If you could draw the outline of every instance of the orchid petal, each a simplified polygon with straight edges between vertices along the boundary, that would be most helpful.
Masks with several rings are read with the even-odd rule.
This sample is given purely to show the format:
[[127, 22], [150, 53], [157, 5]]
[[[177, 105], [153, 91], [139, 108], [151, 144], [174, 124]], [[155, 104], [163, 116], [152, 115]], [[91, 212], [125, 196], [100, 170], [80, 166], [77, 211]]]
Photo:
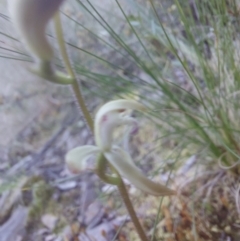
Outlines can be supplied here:
[[95, 130], [95, 136], [96, 144], [103, 150], [110, 150], [113, 136], [113, 132], [116, 127], [123, 124], [136, 124], [137, 122], [135, 119], [128, 116], [124, 116], [124, 111], [127, 109], [132, 109], [141, 111], [145, 111], [145, 107], [139, 103], [135, 101], [131, 100], [115, 100], [117, 101], [113, 101], [109, 102], [101, 107], [97, 113], [96, 116], [94, 124]]
[[98, 111], [96, 117], [96, 122], [97, 122], [101, 121], [102, 117], [109, 112], [114, 111], [129, 109], [141, 111], [146, 111], [146, 109], [143, 105], [136, 101], [132, 100], [118, 99], [120, 100], [117, 100], [111, 101], [103, 105]]
[[25, 43], [29, 49], [31, 51], [39, 58], [46, 61], [52, 59], [53, 55], [53, 51], [51, 46], [48, 41], [45, 34], [46, 25], [53, 16], [60, 6], [64, 0], [9, 0], [8, 2], [10, 14], [12, 20], [22, 39]]
[[86, 162], [90, 155], [96, 154], [100, 152], [100, 150], [98, 147], [89, 145], [87, 145], [83, 146], [77, 147], [71, 150], [67, 153], [65, 158], [67, 166], [68, 166], [69, 170], [73, 172], [73, 173], [77, 173], [85, 169], [86, 166]]
[[104, 152], [104, 154], [107, 159], [116, 169], [119, 173], [139, 189], [152, 195], [159, 196], [171, 195], [175, 194], [175, 191], [170, 189], [165, 186], [158, 183], [156, 183], [145, 177], [141, 172], [135, 165], [132, 160], [129, 154], [120, 148], [118, 147], [114, 147], [111, 152]]

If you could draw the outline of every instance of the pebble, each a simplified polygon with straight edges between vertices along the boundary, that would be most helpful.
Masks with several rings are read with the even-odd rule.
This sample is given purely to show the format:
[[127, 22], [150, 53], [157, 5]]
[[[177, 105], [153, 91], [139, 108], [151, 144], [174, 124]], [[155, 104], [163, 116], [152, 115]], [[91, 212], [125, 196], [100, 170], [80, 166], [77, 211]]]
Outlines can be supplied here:
[[21, 236], [17, 236], [16, 241], [23, 241], [23, 237]]
[[110, 194], [116, 191], [117, 189], [117, 187], [113, 185], [107, 184], [102, 187], [102, 191], [103, 193]]
[[99, 201], [94, 201], [96, 202], [91, 203], [88, 207], [85, 214], [85, 223], [89, 228], [91, 225], [91, 228], [96, 226], [99, 222], [100, 223], [103, 218], [105, 214], [105, 211], [102, 205]]
[[54, 234], [50, 234], [52, 235], [49, 235], [45, 237], [45, 241], [54, 241], [56, 239], [56, 235]]
[[61, 191], [65, 191], [76, 188], [77, 186], [77, 182], [75, 181], [70, 181], [68, 182], [62, 183], [57, 186]]
[[51, 214], [46, 214], [42, 216], [41, 220], [44, 226], [51, 230], [55, 230], [54, 229], [56, 226], [58, 219], [59, 218]]
[[69, 240], [71, 240], [73, 236], [72, 230], [71, 226], [66, 226], [63, 231], [63, 235], [64, 239]]

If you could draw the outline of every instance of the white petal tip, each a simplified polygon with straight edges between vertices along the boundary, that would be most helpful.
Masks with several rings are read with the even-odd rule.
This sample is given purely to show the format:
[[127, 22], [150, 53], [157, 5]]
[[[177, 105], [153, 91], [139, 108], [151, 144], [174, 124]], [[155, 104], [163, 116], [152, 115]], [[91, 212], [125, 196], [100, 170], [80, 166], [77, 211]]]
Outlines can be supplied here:
[[71, 150], [66, 154], [65, 159], [68, 169], [73, 173], [78, 173], [86, 169], [87, 164], [86, 163], [87, 160], [89, 156], [98, 152], [99, 152], [99, 148], [94, 146], [88, 145], [84, 146], [83, 146], [75, 148]]
[[166, 196], [175, 195], [176, 191], [172, 190], [161, 184], [152, 181], [143, 175], [141, 171], [135, 166], [129, 154], [120, 148], [115, 146], [113, 150], [110, 152], [105, 152], [104, 154], [105, 156], [111, 164], [115, 167], [117, 171], [131, 183], [136, 187], [145, 192], [152, 195], [157, 196]]

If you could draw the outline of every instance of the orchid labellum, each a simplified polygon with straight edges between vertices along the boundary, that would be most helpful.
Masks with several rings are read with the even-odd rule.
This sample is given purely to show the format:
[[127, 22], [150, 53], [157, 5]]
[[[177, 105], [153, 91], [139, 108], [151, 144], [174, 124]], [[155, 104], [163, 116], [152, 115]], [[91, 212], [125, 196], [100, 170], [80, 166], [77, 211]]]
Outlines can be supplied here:
[[123, 125], [136, 125], [137, 123], [135, 119], [126, 114], [126, 110], [130, 109], [131, 110], [145, 111], [145, 107], [137, 102], [130, 100], [117, 100], [115, 101], [111, 101], [101, 107], [97, 113], [94, 123], [94, 130], [96, 146], [87, 145], [75, 148], [68, 152], [66, 156], [66, 162], [70, 170], [75, 173], [80, 171], [83, 169], [84, 163], [90, 155], [99, 153], [103, 154], [109, 163], [117, 170], [120, 175], [124, 177], [134, 185], [143, 191], [155, 196], [172, 195], [176, 192], [158, 183], [152, 181], [143, 175], [141, 171], [136, 167], [132, 159], [128, 153], [120, 147], [113, 144], [113, 133], [116, 127]]

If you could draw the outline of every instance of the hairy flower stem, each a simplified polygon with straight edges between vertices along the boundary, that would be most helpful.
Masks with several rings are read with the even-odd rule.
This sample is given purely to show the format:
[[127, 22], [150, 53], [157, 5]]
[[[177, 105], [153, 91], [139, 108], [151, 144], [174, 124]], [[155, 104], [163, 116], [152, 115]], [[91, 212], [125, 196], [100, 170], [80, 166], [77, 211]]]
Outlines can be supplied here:
[[134, 223], [136, 230], [139, 236], [142, 241], [147, 241], [148, 239], [144, 231], [142, 226], [141, 225], [134, 209], [131, 201], [129, 197], [128, 193], [126, 189], [126, 187], [121, 178], [120, 180], [120, 184], [118, 185], [118, 189], [121, 195], [125, 205], [133, 223]]
[[60, 15], [58, 11], [55, 15], [54, 19], [55, 25], [55, 29], [58, 43], [63, 60], [66, 68], [69, 75], [73, 80], [73, 84], [71, 84], [73, 91], [77, 100], [77, 102], [79, 106], [88, 125], [92, 132], [94, 128], [93, 121], [89, 112], [85, 104], [85, 102], [81, 93], [81, 91], [74, 72], [71, 66], [70, 60], [69, 60], [67, 52], [65, 45], [61, 23]]
[[[90, 129], [94, 134], [94, 126], [92, 118], [85, 104], [85, 102], [81, 93], [80, 86], [79, 86], [74, 72], [71, 66], [70, 60], [69, 60], [67, 52], [65, 45], [61, 23], [60, 15], [58, 11], [54, 18], [56, 35], [61, 54], [66, 68], [69, 75], [73, 80], [72, 88], [74, 92], [78, 104], [85, 118]], [[129, 214], [142, 241], [147, 241], [146, 235], [138, 219], [130, 199], [124, 183], [121, 178], [119, 173], [117, 178], [110, 179], [108, 176], [104, 175], [105, 168], [104, 167], [107, 162], [106, 158], [102, 155], [98, 164], [97, 170], [97, 174], [101, 174], [99, 176], [103, 181], [108, 182], [108, 181], [112, 184], [111, 182], [118, 182], [117, 186]]]

